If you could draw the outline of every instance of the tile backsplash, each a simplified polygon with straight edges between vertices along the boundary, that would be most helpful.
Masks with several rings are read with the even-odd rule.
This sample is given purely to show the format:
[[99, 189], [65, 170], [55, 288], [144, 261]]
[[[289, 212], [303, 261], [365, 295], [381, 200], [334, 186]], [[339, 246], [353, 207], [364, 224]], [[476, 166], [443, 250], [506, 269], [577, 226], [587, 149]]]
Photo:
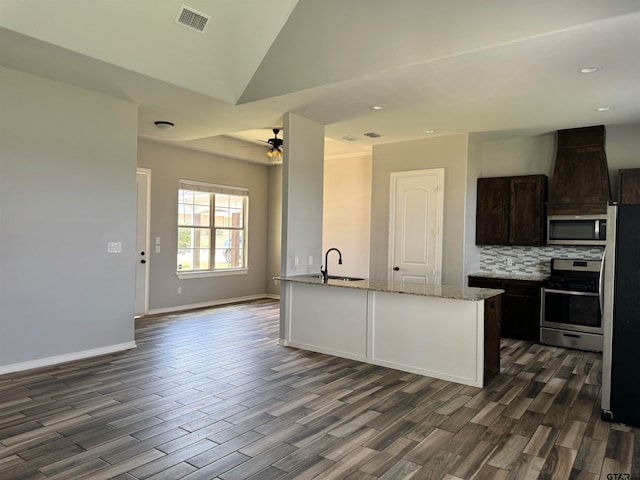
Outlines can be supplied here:
[[556, 246], [536, 247], [494, 246], [482, 246], [480, 253], [480, 268], [482, 272], [517, 275], [547, 275], [551, 272], [551, 258], [575, 258], [593, 260], [601, 260], [605, 248], [601, 247]]

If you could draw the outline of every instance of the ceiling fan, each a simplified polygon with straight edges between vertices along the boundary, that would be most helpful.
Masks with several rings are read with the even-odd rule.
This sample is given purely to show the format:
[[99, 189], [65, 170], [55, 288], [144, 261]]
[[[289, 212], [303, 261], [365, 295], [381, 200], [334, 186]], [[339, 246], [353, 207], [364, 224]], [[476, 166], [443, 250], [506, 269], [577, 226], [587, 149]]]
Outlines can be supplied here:
[[283, 139], [278, 138], [279, 131], [281, 130], [277, 128], [273, 128], [274, 137], [267, 140], [266, 141], [262, 140], [261, 141], [270, 145], [271, 149], [266, 154], [271, 158], [277, 160], [281, 160], [283, 155]]

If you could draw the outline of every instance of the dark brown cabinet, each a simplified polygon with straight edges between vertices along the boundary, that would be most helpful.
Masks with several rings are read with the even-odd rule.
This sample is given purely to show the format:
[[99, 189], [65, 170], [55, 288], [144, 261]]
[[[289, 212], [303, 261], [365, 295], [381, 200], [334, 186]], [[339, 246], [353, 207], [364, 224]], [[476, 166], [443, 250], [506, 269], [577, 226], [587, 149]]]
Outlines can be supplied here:
[[629, 169], [619, 170], [619, 187], [620, 191], [619, 198], [620, 203], [627, 204], [640, 204], [640, 168], [635, 169]]
[[545, 207], [547, 184], [547, 177], [543, 175], [529, 175], [525, 176], [479, 178], [477, 182], [476, 245], [508, 245], [537, 246], [544, 245], [545, 239]]
[[490, 278], [479, 276], [469, 276], [468, 283], [470, 287], [503, 289], [505, 292], [502, 296], [500, 328], [501, 337], [511, 338], [539, 342], [541, 295], [542, 282], [531, 280], [519, 280], [495, 278]]
[[484, 301], [484, 385], [491, 378], [499, 373], [500, 369], [500, 342], [501, 334], [500, 329], [501, 315], [501, 302], [503, 295], [499, 295], [494, 297], [489, 298]]

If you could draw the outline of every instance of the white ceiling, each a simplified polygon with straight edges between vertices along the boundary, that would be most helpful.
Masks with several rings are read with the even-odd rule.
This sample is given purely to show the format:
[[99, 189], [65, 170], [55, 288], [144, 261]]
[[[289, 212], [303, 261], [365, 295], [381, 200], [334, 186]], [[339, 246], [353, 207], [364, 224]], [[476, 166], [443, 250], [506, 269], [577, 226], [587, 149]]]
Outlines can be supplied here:
[[[248, 147], [241, 139], [253, 142], [273, 136], [270, 128], [281, 126], [283, 113], [291, 111], [325, 125], [329, 155], [369, 150], [372, 145], [463, 132], [480, 133], [498, 138], [533, 134], [586, 125], [640, 123], [640, 0], [475, 0], [184, 0], [187, 6], [213, 17], [203, 34], [174, 23], [183, 0], [0, 0], [0, 61], [1, 65], [135, 102], [139, 107], [139, 137], [256, 161], [268, 160], [261, 147]], [[158, 130], [152, 122], [165, 119], [177, 124], [172, 130]], [[601, 70], [589, 75], [578, 74], [579, 67], [598, 65]], [[367, 131], [381, 134], [376, 140], [363, 136]], [[386, 105], [383, 111], [370, 110], [376, 104]], [[357, 138], [356, 142], [343, 142], [344, 135]], [[614, 107], [606, 112], [596, 112], [597, 107]]]

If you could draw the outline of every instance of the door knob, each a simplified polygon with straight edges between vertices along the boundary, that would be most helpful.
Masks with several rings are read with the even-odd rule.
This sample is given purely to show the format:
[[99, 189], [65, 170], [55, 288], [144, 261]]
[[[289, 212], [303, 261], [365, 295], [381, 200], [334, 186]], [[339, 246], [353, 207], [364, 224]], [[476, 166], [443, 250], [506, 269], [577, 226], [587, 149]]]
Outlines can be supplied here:
[[399, 271], [400, 270], [399, 267], [397, 267], [397, 266], [392, 269], [395, 271]]
[[144, 260], [143, 258], [140, 262], [141, 264], [145, 264], [146, 262], [145, 258]]

